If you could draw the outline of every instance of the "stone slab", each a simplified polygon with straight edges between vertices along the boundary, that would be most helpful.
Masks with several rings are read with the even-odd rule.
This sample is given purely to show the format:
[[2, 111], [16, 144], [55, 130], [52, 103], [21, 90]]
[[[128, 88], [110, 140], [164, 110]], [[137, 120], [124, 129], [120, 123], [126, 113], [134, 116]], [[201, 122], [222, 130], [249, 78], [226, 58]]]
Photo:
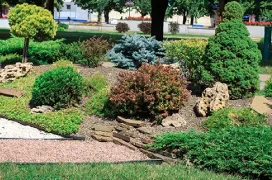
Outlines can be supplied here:
[[272, 112], [272, 102], [266, 99], [265, 97], [261, 96], [255, 96], [252, 102], [251, 107], [252, 109], [261, 114], [271, 114]]
[[105, 137], [112, 137], [112, 133], [110, 132], [96, 131], [95, 130], [95, 135], [97, 135]]
[[129, 142], [130, 142], [130, 137], [128, 136], [126, 136], [122, 134], [115, 132], [113, 132], [113, 137], [124, 140], [124, 141]]
[[141, 127], [136, 129], [141, 133], [151, 135], [152, 133], [148, 128], [144, 127]]
[[111, 137], [107, 137], [96, 135], [92, 135], [91, 137], [96, 140], [100, 142], [112, 142], [113, 140], [113, 138]]
[[144, 122], [135, 120], [126, 119], [119, 116], [118, 115], [117, 120], [118, 122], [123, 123], [127, 125], [132, 126], [138, 128], [136, 127], [140, 127], [144, 125]]
[[93, 129], [96, 131], [108, 132], [112, 132], [114, 129], [114, 127], [113, 126], [101, 125], [94, 125]]
[[117, 138], [113, 138], [113, 142], [117, 144], [119, 144], [127, 147], [135, 151], [138, 151], [138, 148], [127, 142]]
[[2, 95], [12, 97], [16, 97], [18, 98], [24, 95], [25, 93], [26, 92], [18, 89], [10, 88], [0, 88], [0, 95]]

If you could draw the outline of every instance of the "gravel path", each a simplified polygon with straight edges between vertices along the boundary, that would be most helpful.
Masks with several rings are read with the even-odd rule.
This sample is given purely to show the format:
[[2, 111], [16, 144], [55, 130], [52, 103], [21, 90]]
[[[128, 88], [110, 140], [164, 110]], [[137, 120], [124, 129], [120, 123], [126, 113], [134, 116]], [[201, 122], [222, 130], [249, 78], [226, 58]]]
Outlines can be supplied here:
[[103, 143], [95, 141], [88, 142], [80, 141], [64, 141], [42, 140], [0, 140], [0, 162], [118, 162], [123, 161], [142, 160], [149, 159], [140, 152], [133, 151], [123, 146], [117, 145], [113, 143]]
[[15, 138], [32, 139], [30, 138], [39, 139], [50, 139], [63, 138], [60, 136], [49, 133], [44, 132], [37, 129], [29, 126], [25, 126], [20, 124], [16, 122], [1, 118], [0, 119], [0, 138]]

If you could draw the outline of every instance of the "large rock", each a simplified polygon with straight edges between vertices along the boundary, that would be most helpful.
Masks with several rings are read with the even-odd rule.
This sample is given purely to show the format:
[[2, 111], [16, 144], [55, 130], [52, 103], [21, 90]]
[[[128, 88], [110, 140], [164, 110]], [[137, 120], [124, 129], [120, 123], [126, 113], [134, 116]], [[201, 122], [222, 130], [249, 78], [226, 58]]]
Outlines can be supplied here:
[[0, 70], [0, 83], [5, 82], [13, 81], [18, 78], [25, 76], [32, 68], [32, 63], [17, 63], [14, 65], [6, 65], [4, 69]]
[[162, 120], [162, 126], [167, 127], [173, 126], [174, 127], [182, 127], [186, 126], [187, 122], [186, 121], [181, 115], [176, 113], [176, 114], [171, 115], [173, 116], [169, 116]]
[[229, 99], [228, 85], [218, 82], [216, 82], [214, 86], [211, 88], [207, 88], [203, 91], [202, 96], [202, 97], [197, 103], [195, 107], [196, 111], [196, 112], [199, 116], [206, 117], [210, 112], [219, 110], [220, 109], [225, 107]]
[[266, 97], [260, 96], [255, 96], [252, 102], [251, 107], [252, 109], [261, 114], [267, 115], [272, 114], [272, 108], [271, 110], [272, 105], [272, 102], [265, 98]]
[[50, 106], [42, 105], [43, 106], [38, 106], [34, 108], [31, 109], [31, 113], [35, 114], [36, 113], [46, 113], [54, 111], [54, 108]]

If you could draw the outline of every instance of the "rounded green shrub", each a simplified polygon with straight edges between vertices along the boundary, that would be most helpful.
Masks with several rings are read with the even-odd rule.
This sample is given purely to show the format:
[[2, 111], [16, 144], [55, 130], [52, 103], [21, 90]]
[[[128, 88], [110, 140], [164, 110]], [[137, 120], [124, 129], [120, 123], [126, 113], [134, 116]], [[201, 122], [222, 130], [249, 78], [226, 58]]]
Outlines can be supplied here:
[[[236, 99], [254, 96], [253, 95], [259, 87], [259, 63], [262, 57], [259, 49], [256, 42], [255, 42], [249, 37], [249, 33], [241, 18], [233, 18], [239, 15], [232, 16], [234, 17], [229, 16], [223, 20], [216, 30], [215, 36], [211, 37], [208, 42], [202, 62], [203, 63], [196, 72], [200, 73], [200, 77], [199, 81], [204, 85], [209, 86], [213, 85], [217, 81], [227, 84], [230, 91], [230, 99]], [[241, 9], [240, 4], [235, 2], [231, 2], [226, 6], [226, 10], [231, 9]], [[226, 17], [228, 12], [226, 12], [225, 15]]]
[[267, 118], [263, 115], [259, 114], [253, 110], [248, 108], [236, 109], [238, 108], [224, 108], [212, 113], [212, 116], [208, 117], [208, 119], [204, 122], [203, 126], [208, 129], [220, 129], [225, 128], [231, 126], [256, 126], [267, 123]]
[[43, 74], [38, 77], [35, 82], [33, 87], [31, 104], [35, 106], [42, 105], [47, 105], [52, 106], [56, 109], [64, 108], [73, 105], [77, 103], [81, 100], [83, 92], [84, 82], [83, 77], [71, 67], [60, 67], [62, 68], [57, 68], [47, 71]]
[[264, 95], [267, 97], [272, 97], [272, 78], [270, 78], [266, 83], [264, 90]]

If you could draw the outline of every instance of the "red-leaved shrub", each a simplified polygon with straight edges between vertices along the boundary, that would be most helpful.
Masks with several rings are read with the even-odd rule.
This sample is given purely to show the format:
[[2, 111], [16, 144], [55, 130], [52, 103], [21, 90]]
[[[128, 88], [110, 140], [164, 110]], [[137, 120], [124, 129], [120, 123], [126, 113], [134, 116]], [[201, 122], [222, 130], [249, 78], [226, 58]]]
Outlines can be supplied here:
[[117, 84], [111, 88], [111, 91], [109, 95], [111, 106], [116, 110], [119, 115], [144, 116], [148, 116], [154, 118], [159, 121], [173, 113], [178, 111], [183, 103], [189, 99], [190, 93], [186, 88], [186, 79], [182, 78], [179, 71], [170, 67], [165, 67], [159, 64], [153, 65], [143, 64], [137, 71], [121, 73], [119, 75]]

